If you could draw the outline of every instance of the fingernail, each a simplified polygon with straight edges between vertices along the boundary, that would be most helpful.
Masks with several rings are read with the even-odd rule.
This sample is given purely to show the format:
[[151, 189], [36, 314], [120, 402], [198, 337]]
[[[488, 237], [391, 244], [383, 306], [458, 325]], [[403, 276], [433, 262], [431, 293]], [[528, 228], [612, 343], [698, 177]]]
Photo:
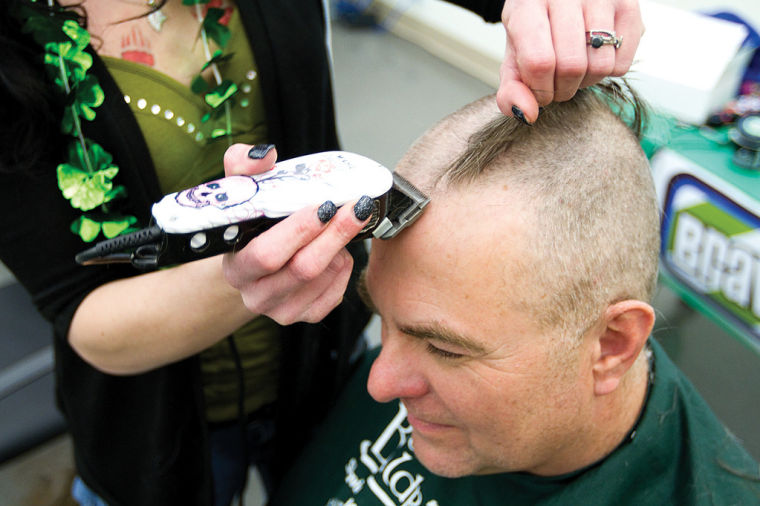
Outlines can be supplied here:
[[248, 153], [248, 157], [255, 160], [259, 160], [262, 159], [275, 147], [274, 144], [260, 144], [252, 146]]
[[357, 219], [361, 221], [365, 221], [371, 214], [373, 210], [373, 201], [370, 197], [365, 195], [361, 197], [353, 207], [354, 213]]
[[330, 200], [326, 201], [318, 208], [317, 215], [319, 219], [322, 223], [326, 223], [330, 221], [337, 211], [337, 206]]
[[522, 111], [517, 105], [513, 105], [511, 109], [515, 118], [516, 118], [526, 125], [531, 125], [531, 123], [527, 121]]

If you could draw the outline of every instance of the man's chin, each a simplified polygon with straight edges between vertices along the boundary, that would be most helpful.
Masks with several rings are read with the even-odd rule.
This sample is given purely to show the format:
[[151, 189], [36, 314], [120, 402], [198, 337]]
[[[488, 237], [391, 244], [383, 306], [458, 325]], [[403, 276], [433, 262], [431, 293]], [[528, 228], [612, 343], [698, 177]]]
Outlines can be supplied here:
[[413, 443], [415, 455], [418, 461], [430, 472], [435, 475], [447, 478], [457, 478], [473, 474], [473, 467], [462, 461], [463, 457], [461, 452], [441, 450], [432, 445], [417, 438], [413, 438]]

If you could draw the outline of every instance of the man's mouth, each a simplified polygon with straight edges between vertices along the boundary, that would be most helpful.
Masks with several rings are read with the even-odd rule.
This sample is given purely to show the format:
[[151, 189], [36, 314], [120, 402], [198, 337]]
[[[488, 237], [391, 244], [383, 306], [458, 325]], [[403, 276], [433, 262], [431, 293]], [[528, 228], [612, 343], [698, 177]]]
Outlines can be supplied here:
[[418, 431], [423, 434], [433, 434], [452, 429], [456, 426], [438, 423], [414, 416], [411, 412], [407, 412], [407, 419], [409, 423], [415, 431]]

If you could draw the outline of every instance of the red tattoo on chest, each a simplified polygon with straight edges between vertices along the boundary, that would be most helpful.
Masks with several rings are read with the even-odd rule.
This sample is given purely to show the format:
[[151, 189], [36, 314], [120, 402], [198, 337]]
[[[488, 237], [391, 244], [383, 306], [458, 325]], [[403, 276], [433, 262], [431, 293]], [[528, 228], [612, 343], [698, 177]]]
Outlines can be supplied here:
[[154, 55], [151, 51], [150, 44], [148, 40], [144, 38], [138, 27], [132, 27], [129, 33], [121, 38], [121, 58], [125, 60], [134, 62], [153, 67], [155, 63]]

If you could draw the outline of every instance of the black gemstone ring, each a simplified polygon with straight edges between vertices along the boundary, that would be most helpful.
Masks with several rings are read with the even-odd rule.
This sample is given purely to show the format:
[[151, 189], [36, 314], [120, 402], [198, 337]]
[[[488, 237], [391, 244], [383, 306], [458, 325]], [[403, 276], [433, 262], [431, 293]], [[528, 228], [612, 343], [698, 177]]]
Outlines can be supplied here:
[[617, 50], [621, 45], [623, 40], [622, 36], [618, 38], [614, 31], [598, 30], [591, 30], [586, 32], [586, 43], [594, 48], [599, 48], [605, 45], [612, 45]]

